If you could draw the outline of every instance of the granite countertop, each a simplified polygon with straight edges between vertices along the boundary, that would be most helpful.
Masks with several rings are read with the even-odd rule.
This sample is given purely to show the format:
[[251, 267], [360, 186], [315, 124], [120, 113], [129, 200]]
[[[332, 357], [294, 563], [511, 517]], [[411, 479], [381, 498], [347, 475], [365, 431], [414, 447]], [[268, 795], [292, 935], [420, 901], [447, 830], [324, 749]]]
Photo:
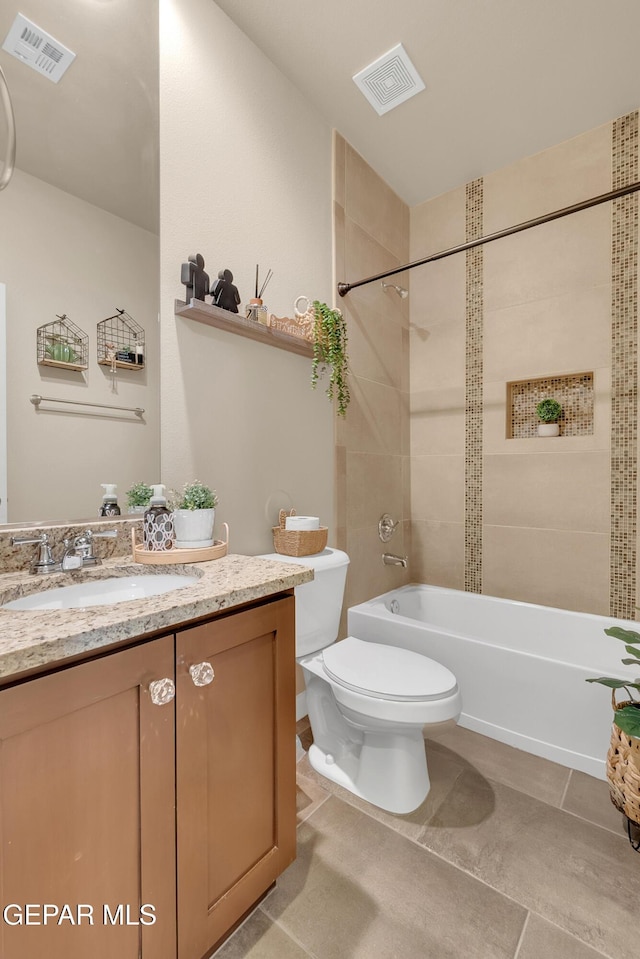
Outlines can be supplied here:
[[134, 563], [131, 556], [122, 556], [105, 561], [100, 567], [37, 577], [25, 572], [0, 575], [0, 604], [30, 593], [109, 576], [139, 576], [183, 572], [200, 576], [197, 583], [161, 595], [104, 606], [59, 610], [17, 611], [0, 608], [0, 683], [69, 658], [77, 658], [116, 644], [171, 628], [187, 621], [245, 604], [289, 589], [313, 580], [313, 571], [300, 565], [255, 557], [231, 554], [218, 560], [196, 564], [153, 566]]

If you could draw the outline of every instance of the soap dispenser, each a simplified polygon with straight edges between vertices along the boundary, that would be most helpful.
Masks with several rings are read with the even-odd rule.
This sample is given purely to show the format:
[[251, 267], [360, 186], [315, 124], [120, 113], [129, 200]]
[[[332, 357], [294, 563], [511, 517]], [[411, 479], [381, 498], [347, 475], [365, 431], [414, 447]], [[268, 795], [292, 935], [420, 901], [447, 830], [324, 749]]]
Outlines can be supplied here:
[[166, 487], [162, 484], [152, 485], [153, 494], [150, 499], [150, 504], [144, 515], [143, 526], [143, 545], [145, 550], [154, 551], [164, 551], [172, 549], [174, 544], [174, 532], [172, 515], [167, 506], [167, 502], [164, 493]]
[[121, 515], [121, 511], [117, 502], [117, 486], [114, 484], [100, 484], [104, 491], [100, 513], [100, 517]]

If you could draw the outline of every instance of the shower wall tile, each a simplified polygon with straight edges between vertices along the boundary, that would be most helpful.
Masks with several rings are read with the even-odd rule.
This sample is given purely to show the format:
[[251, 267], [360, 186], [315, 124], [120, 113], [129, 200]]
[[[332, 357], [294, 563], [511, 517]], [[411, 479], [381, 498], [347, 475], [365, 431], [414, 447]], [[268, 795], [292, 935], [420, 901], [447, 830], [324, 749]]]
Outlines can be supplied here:
[[[349, 281], [356, 281], [362, 278], [395, 269], [404, 262], [390, 252], [347, 214], [345, 221], [345, 270], [342, 279]], [[364, 315], [368, 310], [382, 315], [391, 314], [402, 325], [408, 326], [408, 315], [406, 302], [391, 291], [384, 291], [379, 283], [372, 283], [352, 290], [338, 305], [343, 310], [357, 309]], [[408, 273], [401, 273], [391, 278], [393, 282], [408, 289], [409, 283]]]
[[[413, 261], [456, 246], [465, 241], [466, 221], [466, 187], [462, 186], [451, 191], [428, 200], [410, 210], [410, 259]], [[428, 265], [413, 272], [417, 275], [421, 275], [426, 272], [428, 276], [434, 265]]]
[[404, 439], [406, 428], [403, 422], [403, 415], [408, 421], [407, 406], [408, 398], [398, 390], [358, 377], [350, 377], [351, 401], [345, 421], [341, 425], [342, 441], [349, 451], [355, 451], [397, 455], [407, 452], [407, 443]]
[[604, 615], [609, 612], [609, 534], [572, 531], [486, 525], [484, 529], [484, 555], [483, 559], [484, 593], [521, 601]]
[[573, 371], [590, 371], [610, 364], [610, 312], [611, 282], [599, 286], [575, 291], [556, 297], [549, 297], [485, 312], [484, 331], [484, 373], [486, 381], [511, 381], [538, 377]]
[[515, 455], [487, 455], [484, 461], [484, 495], [483, 514], [485, 523], [489, 525], [609, 533], [609, 498], [610, 482], [609, 455], [607, 451], [594, 452], [537, 452]]
[[485, 310], [490, 311], [604, 285], [610, 283], [610, 215], [609, 206], [605, 204], [489, 244], [484, 249], [485, 264], [484, 277]]
[[432, 522], [413, 520], [411, 528], [412, 542], [412, 549], [410, 567], [410, 581], [423, 583], [464, 590], [464, 523], [449, 524], [441, 522]]
[[405, 330], [400, 312], [392, 308], [395, 304], [389, 304], [390, 308], [381, 313], [365, 308], [355, 300], [348, 304], [348, 344], [350, 373], [401, 390], [407, 378], [408, 356], [404, 351]]
[[403, 508], [404, 493], [403, 474], [403, 461], [405, 457], [354, 452], [347, 452], [346, 464], [348, 479], [347, 502], [347, 525], [351, 529], [374, 525], [384, 512], [389, 512], [395, 520], [405, 515]]
[[345, 209], [348, 216], [356, 222], [381, 244], [402, 262], [407, 262], [409, 251], [409, 208], [385, 182], [351, 146], [347, 143], [345, 157]]
[[333, 210], [334, 253], [334, 271], [339, 283], [346, 275], [345, 246], [345, 216], [343, 207], [337, 203], [333, 203]]
[[464, 522], [465, 500], [465, 464], [463, 455], [450, 456], [434, 455], [413, 455], [411, 467], [412, 517], [416, 520], [447, 523], [460, 523]]
[[464, 454], [465, 422], [464, 389], [461, 385], [457, 388], [416, 391], [411, 393], [410, 401], [411, 435], [411, 449], [412, 455], [428, 454]]
[[420, 390], [463, 385], [465, 381], [465, 257], [455, 256], [441, 263], [428, 266], [429, 276], [412, 280], [411, 295], [412, 299], [410, 373], [412, 390]]
[[610, 137], [611, 125], [607, 123], [594, 129], [485, 176], [485, 232], [489, 234], [608, 191], [611, 180], [611, 152]]
[[348, 529], [346, 550], [350, 558], [350, 562], [344, 606], [346, 608], [411, 582], [411, 569], [398, 566], [385, 566], [382, 562], [382, 552], [391, 552], [397, 555], [408, 555], [404, 539], [404, 527], [401, 522], [390, 544], [383, 544], [378, 537], [377, 519], [375, 526]]

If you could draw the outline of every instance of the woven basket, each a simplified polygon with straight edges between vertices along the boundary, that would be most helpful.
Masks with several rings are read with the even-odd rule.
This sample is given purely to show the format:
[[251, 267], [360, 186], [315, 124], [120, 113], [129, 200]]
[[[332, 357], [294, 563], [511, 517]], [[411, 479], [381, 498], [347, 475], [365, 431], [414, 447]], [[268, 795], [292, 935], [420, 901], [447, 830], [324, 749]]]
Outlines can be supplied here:
[[[610, 788], [610, 798], [615, 807], [626, 815], [629, 820], [640, 825], [640, 739], [628, 736], [613, 722], [609, 751], [607, 755], [606, 772]], [[630, 701], [617, 703], [615, 697], [615, 689], [612, 693], [612, 705], [615, 712], [630, 704]]]
[[286, 530], [285, 525], [287, 516], [295, 516], [295, 510], [290, 511], [280, 510], [279, 515], [279, 526], [272, 527], [275, 551], [280, 554], [297, 557], [316, 554], [326, 548], [328, 537], [328, 527], [321, 527], [316, 530]]

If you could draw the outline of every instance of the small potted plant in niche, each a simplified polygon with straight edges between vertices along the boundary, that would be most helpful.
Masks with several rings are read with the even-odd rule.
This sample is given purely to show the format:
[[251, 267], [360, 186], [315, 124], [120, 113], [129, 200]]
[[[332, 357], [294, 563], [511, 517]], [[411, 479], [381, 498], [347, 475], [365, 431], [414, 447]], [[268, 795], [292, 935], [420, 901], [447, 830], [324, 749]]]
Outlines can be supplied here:
[[[606, 772], [610, 788], [610, 798], [615, 807], [626, 816], [629, 838], [635, 850], [640, 851], [640, 678], [625, 680], [608, 677], [588, 678], [586, 682], [602, 684], [612, 690], [613, 723], [611, 741], [607, 757]], [[630, 656], [621, 660], [624, 665], [640, 668], [640, 633], [616, 626], [604, 630], [605, 634], [623, 642]], [[616, 690], [624, 689], [630, 699], [616, 703]]]
[[139, 482], [132, 485], [126, 492], [128, 509], [129, 513], [144, 513], [149, 504], [153, 492], [151, 487], [143, 482]]
[[560, 431], [558, 421], [562, 413], [562, 406], [558, 401], [552, 398], [545, 398], [538, 403], [536, 407], [536, 414], [541, 422], [538, 424], [537, 431], [539, 436], [558, 436]]
[[172, 506], [176, 548], [205, 548], [214, 545], [213, 530], [215, 518], [215, 508], [218, 501], [216, 493], [207, 486], [196, 480], [185, 485], [180, 493], [172, 495]]
[[326, 393], [331, 400], [336, 399], [338, 415], [344, 417], [350, 400], [350, 395], [347, 383], [348, 367], [346, 322], [340, 310], [330, 308], [324, 303], [315, 300], [313, 304], [315, 318], [313, 347], [314, 351], [312, 367], [312, 387], [315, 388], [321, 374], [323, 365], [330, 368], [329, 384]]

